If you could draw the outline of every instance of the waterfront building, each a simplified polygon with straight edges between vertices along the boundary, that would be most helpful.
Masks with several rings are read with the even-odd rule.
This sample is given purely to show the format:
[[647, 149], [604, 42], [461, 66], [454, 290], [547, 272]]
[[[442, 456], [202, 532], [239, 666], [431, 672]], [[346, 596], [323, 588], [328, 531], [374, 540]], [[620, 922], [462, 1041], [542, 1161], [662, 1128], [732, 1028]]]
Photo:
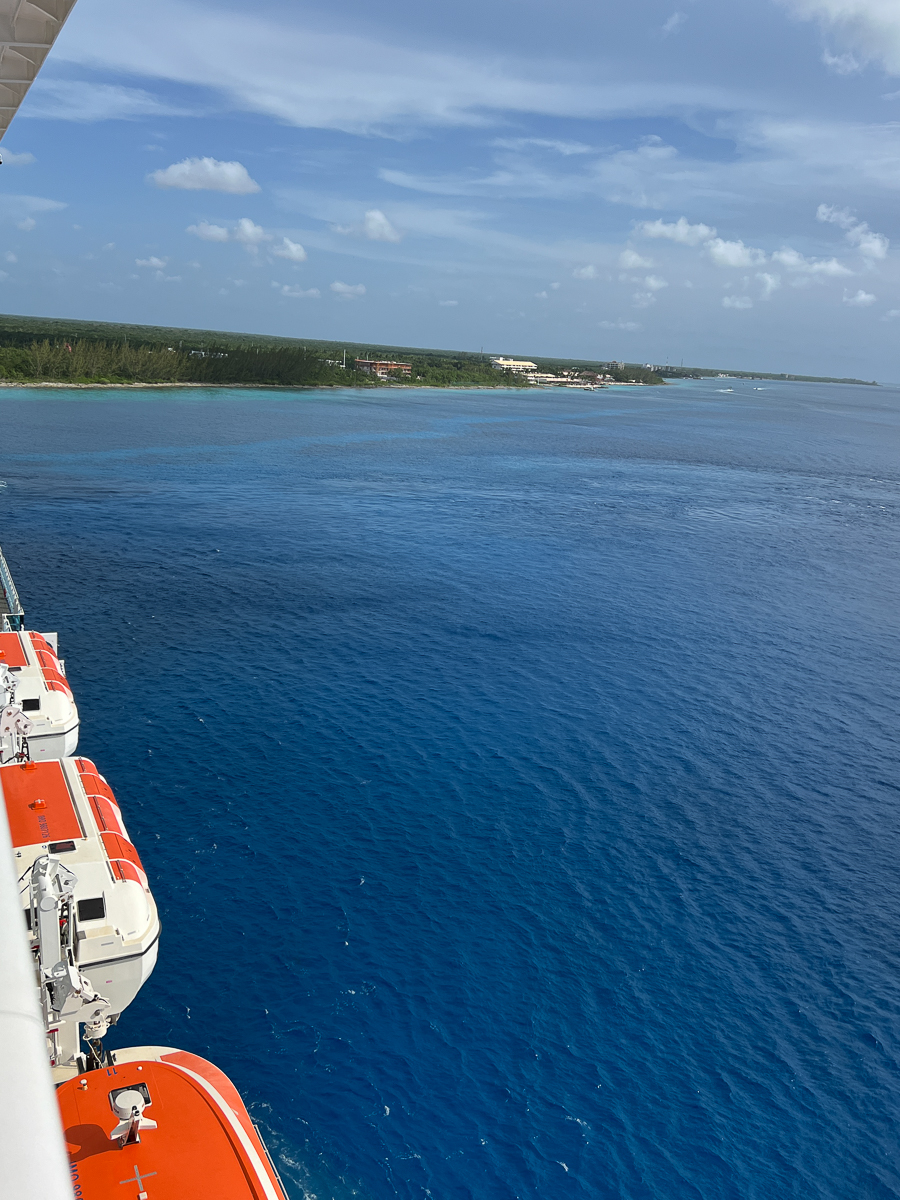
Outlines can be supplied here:
[[369, 374], [373, 374], [380, 378], [387, 378], [390, 373], [398, 373], [409, 378], [412, 369], [411, 364], [391, 361], [370, 360], [357, 358], [355, 361], [357, 369]]

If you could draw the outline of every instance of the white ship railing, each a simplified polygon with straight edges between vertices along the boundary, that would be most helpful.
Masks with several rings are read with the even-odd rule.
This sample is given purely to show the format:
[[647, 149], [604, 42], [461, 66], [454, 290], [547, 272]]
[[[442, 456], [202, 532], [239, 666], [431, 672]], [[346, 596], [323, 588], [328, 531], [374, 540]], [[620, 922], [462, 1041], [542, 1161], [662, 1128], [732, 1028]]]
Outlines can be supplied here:
[[73, 1200], [74, 1194], [60, 1116], [52, 1082], [35, 974], [27, 941], [25, 921], [14, 868], [13, 849], [4, 805], [0, 802], [0, 1174], [2, 1195], [19, 1200]]
[[21, 605], [18, 594], [6, 561], [0, 548], [0, 588], [2, 588], [4, 603], [0, 604], [0, 632], [23, 629], [24, 610]]

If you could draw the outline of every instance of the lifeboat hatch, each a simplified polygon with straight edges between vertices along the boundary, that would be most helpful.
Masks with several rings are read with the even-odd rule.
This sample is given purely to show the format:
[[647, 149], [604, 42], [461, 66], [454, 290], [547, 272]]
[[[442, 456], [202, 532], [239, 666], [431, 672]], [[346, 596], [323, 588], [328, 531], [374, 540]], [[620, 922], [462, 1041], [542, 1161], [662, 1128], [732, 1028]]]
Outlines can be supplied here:
[[149, 1089], [146, 1083], [141, 1082], [127, 1085], [127, 1086], [114, 1089], [109, 1092], [109, 1101], [112, 1111], [118, 1115], [119, 1110], [116, 1105], [116, 1101], [119, 1096], [126, 1092], [132, 1093], [137, 1092], [143, 1097], [144, 1105], [149, 1107], [152, 1103], [152, 1099], [150, 1095]]

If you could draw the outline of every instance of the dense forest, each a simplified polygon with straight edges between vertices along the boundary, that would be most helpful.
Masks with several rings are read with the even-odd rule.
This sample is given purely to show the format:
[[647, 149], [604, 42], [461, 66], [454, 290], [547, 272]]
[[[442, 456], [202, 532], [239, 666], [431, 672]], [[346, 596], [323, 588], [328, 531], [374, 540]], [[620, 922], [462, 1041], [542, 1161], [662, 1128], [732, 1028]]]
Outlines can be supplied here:
[[[46, 339], [23, 344], [0, 346], [0, 379], [9, 382], [43, 381], [91, 384], [187, 383], [215, 385], [350, 386], [385, 387], [385, 383], [355, 369], [354, 360], [349, 360], [345, 370], [339, 363], [300, 346], [239, 347], [221, 346], [190, 350], [172, 346], [83, 339], [53, 341]], [[528, 386], [520, 377], [493, 370], [488, 362], [451, 358], [412, 358], [412, 377], [406, 380], [395, 378], [390, 383], [415, 383], [437, 386]]]

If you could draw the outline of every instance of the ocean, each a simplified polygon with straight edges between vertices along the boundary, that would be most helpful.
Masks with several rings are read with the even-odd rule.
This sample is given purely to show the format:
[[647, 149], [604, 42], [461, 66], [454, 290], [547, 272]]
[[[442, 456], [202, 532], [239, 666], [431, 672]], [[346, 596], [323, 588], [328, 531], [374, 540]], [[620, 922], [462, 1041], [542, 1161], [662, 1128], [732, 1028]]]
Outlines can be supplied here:
[[83, 720], [81, 747], [110, 779], [151, 879], [163, 923], [157, 971], [107, 1040], [113, 1045], [167, 1044], [210, 1057], [241, 1089], [294, 1200], [513, 1200], [872, 1200], [900, 1196], [897, 1125], [900, 1102], [900, 776], [900, 389], [712, 380], [657, 388], [580, 391], [2, 391], [0, 539], [34, 629], [56, 631]]

